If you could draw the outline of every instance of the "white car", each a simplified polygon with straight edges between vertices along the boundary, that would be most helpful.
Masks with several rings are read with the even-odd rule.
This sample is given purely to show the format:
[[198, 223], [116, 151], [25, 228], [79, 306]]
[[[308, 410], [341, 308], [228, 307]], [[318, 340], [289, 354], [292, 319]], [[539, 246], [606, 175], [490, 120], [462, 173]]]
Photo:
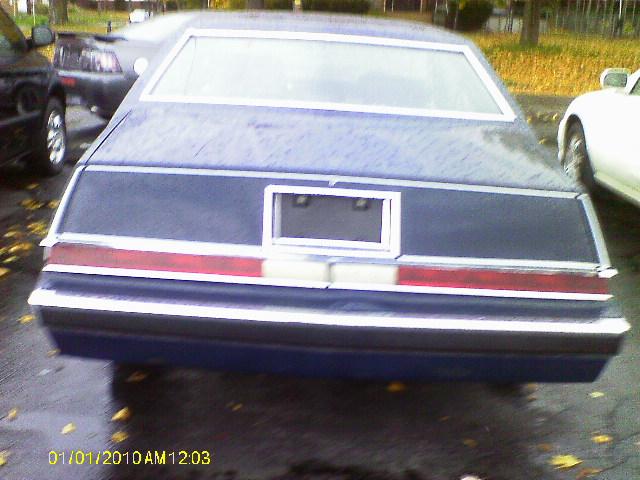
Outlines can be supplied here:
[[129, 22], [132, 23], [140, 23], [145, 21], [149, 19], [151, 14], [147, 11], [143, 9], [134, 9], [129, 15]]
[[607, 69], [602, 73], [600, 80], [603, 90], [587, 93], [576, 98], [569, 106], [559, 126], [558, 137], [559, 152], [558, 157], [567, 174], [590, 189], [602, 186], [640, 205], [640, 113], [640, 69], [633, 74], [625, 69]]

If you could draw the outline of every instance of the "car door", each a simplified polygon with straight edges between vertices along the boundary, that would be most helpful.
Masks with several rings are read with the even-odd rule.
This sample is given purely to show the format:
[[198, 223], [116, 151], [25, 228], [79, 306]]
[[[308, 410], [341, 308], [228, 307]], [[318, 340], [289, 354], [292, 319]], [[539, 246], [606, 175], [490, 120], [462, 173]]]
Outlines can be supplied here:
[[26, 40], [19, 29], [8, 15], [0, 7], [0, 161], [7, 160], [27, 152], [34, 146], [32, 139], [40, 126], [40, 121], [47, 95], [47, 82], [50, 68], [46, 59], [36, 51], [30, 49]]

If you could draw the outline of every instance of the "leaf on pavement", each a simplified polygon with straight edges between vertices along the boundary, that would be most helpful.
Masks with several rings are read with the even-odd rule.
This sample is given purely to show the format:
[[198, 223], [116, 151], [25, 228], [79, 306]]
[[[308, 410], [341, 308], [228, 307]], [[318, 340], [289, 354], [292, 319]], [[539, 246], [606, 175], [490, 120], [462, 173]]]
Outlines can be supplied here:
[[3, 451], [0, 451], [0, 466], [3, 466], [7, 464], [8, 458], [10, 454], [9, 451], [5, 450], [1, 450]]
[[46, 235], [48, 231], [47, 224], [43, 221], [36, 221], [38, 222], [33, 222], [28, 224], [27, 227], [30, 232], [31, 233], [35, 235], [42, 236], [46, 236]]
[[13, 244], [9, 247], [8, 252], [10, 254], [15, 254], [23, 252], [27, 252], [33, 249], [34, 247], [33, 243], [24, 241], [26, 242], [18, 242]]
[[406, 386], [404, 383], [396, 381], [392, 381], [394, 382], [391, 382], [387, 385], [386, 390], [391, 393], [396, 393], [401, 392], [406, 390]]
[[30, 323], [35, 319], [34, 315], [30, 314], [24, 314], [26, 315], [22, 315], [18, 320], [19, 323], [24, 325]]
[[126, 432], [122, 431], [117, 431], [111, 436], [111, 440], [116, 443], [119, 443], [124, 441], [128, 438], [128, 434]]
[[23, 234], [21, 231], [15, 230], [9, 230], [2, 236], [5, 238], [19, 238], [23, 236]]
[[36, 189], [39, 185], [39, 184], [34, 182], [29, 184], [25, 187], [27, 191], [28, 190], [32, 190]]
[[60, 204], [60, 200], [54, 199], [55, 200], [51, 200], [47, 203], [47, 207], [50, 209], [54, 209], [58, 208], [59, 204]]
[[2, 263], [5, 264], [9, 264], [19, 260], [19, 257], [14, 255], [13, 255], [4, 259]]
[[48, 351], [46, 355], [48, 356], [46, 357], [54, 357], [60, 354], [60, 350], [58, 349], [52, 349]]
[[6, 275], [10, 272], [10, 269], [0, 267], [0, 278]]
[[478, 443], [476, 440], [469, 438], [465, 439], [464, 439], [462, 443], [466, 446], [470, 448], [474, 448], [477, 447]]
[[549, 452], [553, 450], [553, 445], [548, 443], [543, 443], [538, 445], [537, 446], [538, 450], [542, 451], [543, 452]]
[[602, 472], [602, 470], [601, 469], [593, 468], [585, 468], [581, 469], [576, 477], [576, 480], [580, 480], [597, 474]]
[[140, 371], [134, 371], [125, 381], [129, 383], [137, 383], [142, 381], [147, 378], [148, 374], [146, 372]]
[[232, 411], [237, 411], [241, 409], [242, 409], [243, 405], [242, 403], [237, 403], [232, 406]]
[[8, 413], [6, 417], [8, 421], [12, 421], [16, 419], [18, 414], [18, 409], [16, 408], [12, 408]]
[[550, 464], [556, 467], [556, 469], [569, 469], [574, 467], [582, 463], [582, 461], [573, 455], [556, 455], [551, 458]]
[[611, 436], [604, 434], [600, 434], [602, 435], [596, 435], [592, 437], [591, 438], [593, 442], [598, 444], [607, 443], [611, 442], [613, 440]]
[[129, 408], [128, 407], [124, 407], [117, 412], [113, 415], [111, 420], [114, 421], [119, 421], [124, 422], [130, 419], [131, 417], [131, 412]]
[[448, 421], [451, 417], [447, 415], [448, 416], [443, 416], [438, 419], [439, 422], [443, 422]]
[[589, 394], [590, 397], [595, 399], [596, 398], [600, 398], [606, 395], [602, 392], [598, 391], [594, 391]]
[[32, 211], [37, 210], [43, 207], [45, 203], [36, 200], [34, 199], [26, 199], [22, 201], [21, 200], [20, 205], [26, 209]]
[[62, 429], [60, 433], [65, 435], [74, 432], [76, 429], [76, 427], [74, 423], [67, 423]]

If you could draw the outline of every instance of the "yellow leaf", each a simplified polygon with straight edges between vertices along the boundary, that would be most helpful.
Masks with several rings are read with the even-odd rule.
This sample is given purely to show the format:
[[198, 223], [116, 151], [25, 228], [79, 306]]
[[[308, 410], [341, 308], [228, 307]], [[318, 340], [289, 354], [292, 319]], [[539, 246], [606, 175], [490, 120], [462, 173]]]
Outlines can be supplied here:
[[31, 211], [39, 209], [43, 207], [45, 203], [32, 199], [26, 199], [22, 201], [21, 200], [20, 205], [26, 209]]
[[569, 469], [574, 467], [582, 463], [583, 461], [572, 455], [556, 455], [551, 458], [550, 464], [556, 467], [556, 469]]
[[386, 390], [391, 393], [396, 393], [401, 392], [406, 390], [406, 386], [403, 382], [393, 381], [395, 382], [391, 382], [387, 385]]
[[124, 422], [130, 419], [131, 415], [131, 411], [128, 407], [124, 407], [113, 415], [111, 420], [114, 421], [120, 421]]
[[19, 258], [18, 256], [10, 256], [3, 260], [2, 264], [7, 264], [12, 263], [20, 259]]
[[16, 408], [12, 408], [8, 413], [6, 417], [8, 421], [14, 421], [18, 414], [18, 409]]
[[593, 391], [595, 392], [592, 392], [588, 395], [592, 398], [600, 398], [605, 396], [606, 395], [602, 392], [598, 391]]
[[116, 443], [119, 443], [124, 441], [128, 438], [128, 434], [126, 432], [122, 431], [117, 431], [111, 436], [111, 440]]
[[131, 383], [137, 383], [142, 381], [149, 375], [145, 372], [141, 371], [134, 371], [126, 380], [126, 382]]
[[55, 209], [59, 206], [60, 202], [59, 200], [51, 200], [47, 203], [47, 207], [51, 209]]
[[469, 438], [465, 439], [464, 439], [462, 443], [466, 446], [470, 448], [474, 448], [477, 447], [478, 443], [476, 440]]
[[443, 422], [447, 421], [452, 417], [448, 416], [443, 416], [438, 419], [439, 422]]
[[62, 434], [69, 434], [75, 431], [76, 429], [76, 427], [74, 423], [68, 423], [62, 428], [61, 433]]
[[9, 451], [5, 450], [1, 450], [3, 451], [0, 451], [0, 466], [3, 466], [7, 464], [7, 461], [10, 454]]
[[239, 403], [234, 405], [233, 404], [232, 411], [236, 411], [240, 410], [243, 406], [243, 404]]
[[580, 480], [584, 478], [592, 476], [602, 472], [602, 470], [601, 469], [593, 468], [582, 468], [576, 477], [576, 480]]
[[0, 267], [0, 278], [6, 275], [10, 272], [10, 269]]
[[26, 190], [32, 190], [36, 189], [39, 185], [38, 183], [32, 183], [26, 186]]
[[23, 236], [23, 233], [19, 231], [15, 230], [9, 230], [11, 231], [7, 231], [3, 236], [5, 238], [18, 238]]
[[45, 236], [47, 233], [48, 229], [46, 223], [43, 221], [37, 221], [39, 222], [34, 222], [30, 223], [27, 227], [30, 232], [31, 233], [35, 235], [41, 236]]
[[48, 351], [46, 355], [48, 356], [46, 357], [54, 357], [58, 355], [59, 355], [60, 351], [59, 349], [52, 349]]
[[34, 315], [30, 314], [26, 314], [22, 316], [18, 319], [18, 321], [19, 323], [25, 325], [23, 324], [27, 324], [31, 322], [35, 319]]
[[591, 438], [593, 442], [598, 444], [607, 443], [611, 442], [613, 440], [611, 436], [604, 434], [600, 435], [596, 435]]
[[8, 252], [8, 253], [13, 254], [30, 251], [34, 248], [34, 245], [30, 242], [17, 242], [9, 247]]
[[553, 450], [553, 445], [547, 443], [543, 443], [543, 444], [536, 445], [538, 449], [543, 452], [549, 452]]

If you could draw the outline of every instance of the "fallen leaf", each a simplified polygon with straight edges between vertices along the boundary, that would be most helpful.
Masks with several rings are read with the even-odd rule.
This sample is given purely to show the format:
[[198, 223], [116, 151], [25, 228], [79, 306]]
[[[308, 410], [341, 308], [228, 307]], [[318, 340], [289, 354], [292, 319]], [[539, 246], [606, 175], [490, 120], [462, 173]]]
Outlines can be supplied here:
[[111, 419], [113, 421], [120, 421], [124, 422], [130, 419], [131, 415], [131, 411], [128, 407], [124, 407], [114, 414]]
[[59, 200], [51, 200], [47, 203], [47, 207], [51, 209], [55, 209], [59, 206], [60, 202]]
[[523, 386], [526, 393], [530, 394], [535, 392], [539, 389], [538, 384], [534, 383], [529, 383]]
[[0, 267], [0, 278], [6, 275], [10, 272], [10, 269]]
[[537, 400], [537, 396], [532, 394], [526, 397], [526, 399], [528, 402], [532, 402], [536, 400]]
[[592, 476], [602, 472], [602, 470], [601, 469], [593, 468], [582, 468], [576, 477], [576, 480], [580, 480], [584, 478]]
[[29, 242], [17, 242], [10, 246], [7, 253], [14, 254], [23, 252], [27, 252], [33, 249], [34, 247], [33, 243]]
[[20, 259], [19, 258], [18, 256], [17, 256], [10, 256], [3, 260], [2, 264], [9, 264], [14, 262]]
[[30, 232], [31, 233], [35, 235], [42, 236], [46, 236], [46, 235], [48, 231], [47, 224], [43, 221], [39, 221], [37, 222], [33, 222], [27, 225], [27, 227]]
[[68, 423], [62, 428], [61, 433], [62, 434], [69, 434], [75, 431], [76, 429], [76, 427], [74, 423]]
[[549, 452], [553, 450], [553, 445], [546, 443], [541, 444], [537, 445], [538, 450], [542, 451], [543, 452]]
[[16, 408], [12, 408], [8, 413], [6, 417], [8, 421], [12, 421], [16, 419], [18, 414], [18, 409]]
[[470, 448], [474, 448], [477, 447], [478, 443], [476, 440], [469, 438], [465, 439], [464, 439], [462, 443], [466, 446]]
[[7, 464], [7, 461], [10, 454], [9, 451], [5, 450], [1, 450], [3, 451], [0, 451], [0, 466], [3, 466]]
[[602, 392], [598, 391], [593, 391], [595, 392], [592, 392], [588, 395], [592, 398], [600, 398], [606, 395]]
[[539, 144], [545, 145], [548, 141], [548, 139], [543, 137], [539, 140]]
[[46, 357], [54, 357], [60, 354], [60, 350], [58, 349], [52, 349], [48, 351], [46, 355], [48, 356]]
[[29, 183], [26, 187], [25, 186], [26, 190], [32, 190], [36, 189], [39, 185], [38, 183], [32, 183], [30, 185]]
[[43, 207], [45, 203], [32, 199], [26, 199], [22, 201], [21, 200], [20, 205], [26, 209], [31, 211], [39, 209]]
[[582, 463], [582, 461], [573, 455], [556, 455], [551, 458], [550, 464], [556, 467], [556, 469], [569, 469], [574, 467]]
[[134, 371], [125, 381], [129, 383], [137, 383], [142, 381], [147, 378], [148, 374], [146, 372], [140, 371]]
[[443, 422], [447, 421], [452, 417], [448, 416], [443, 416], [438, 419], [439, 422]]
[[233, 404], [232, 411], [236, 411], [240, 410], [243, 406], [243, 404], [239, 403], [234, 405]]
[[26, 314], [22, 316], [18, 319], [18, 321], [19, 323], [24, 325], [29, 323], [33, 321], [35, 319], [34, 315], [30, 314]]
[[591, 438], [593, 442], [598, 444], [607, 443], [611, 442], [613, 440], [611, 436], [604, 434], [600, 434], [602, 435], [596, 435]]
[[391, 393], [396, 393], [401, 392], [406, 390], [406, 386], [403, 382], [393, 381], [395, 382], [391, 382], [387, 385], [386, 390]]
[[15, 230], [9, 230], [11, 231], [7, 231], [3, 236], [5, 238], [21, 238], [23, 235], [23, 233], [19, 231]]
[[126, 432], [122, 431], [117, 431], [111, 436], [111, 440], [116, 443], [119, 443], [124, 441], [128, 438], [128, 434]]

